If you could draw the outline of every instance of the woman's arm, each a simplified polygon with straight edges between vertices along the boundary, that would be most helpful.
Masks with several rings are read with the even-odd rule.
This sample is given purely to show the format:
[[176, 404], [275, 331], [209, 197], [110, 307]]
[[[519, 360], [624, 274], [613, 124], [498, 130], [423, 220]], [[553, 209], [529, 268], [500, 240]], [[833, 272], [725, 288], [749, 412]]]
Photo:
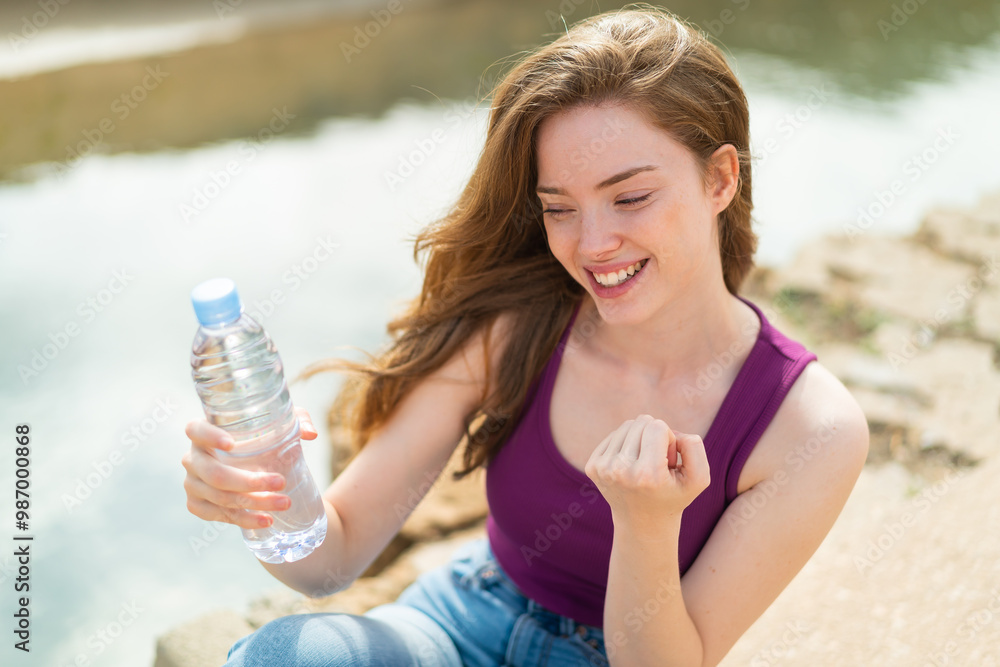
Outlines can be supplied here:
[[[439, 369], [423, 380], [401, 400], [387, 423], [376, 432], [350, 463], [322, 494], [328, 517], [328, 535], [319, 549], [300, 561], [280, 564], [261, 563], [273, 576], [295, 590], [314, 597], [329, 595], [345, 588], [364, 572], [398, 532], [409, 515], [433, 485], [460, 441], [464, 431], [463, 418], [482, 397], [486, 374], [483, 340], [484, 328]], [[501, 315], [494, 325], [491, 340], [490, 363], [496, 366], [508, 331], [509, 319]]]
[[[611, 666], [715, 666], [776, 598], [819, 547], [846, 503], [867, 457], [869, 436], [866, 418], [851, 395], [835, 377], [818, 367], [794, 398], [790, 392], [778, 413], [784, 412], [782, 430], [786, 434], [785, 455], [774, 457], [769, 476], [737, 497], [726, 510], [693, 564], [681, 579], [677, 559], [680, 518], [671, 512], [657, 518], [655, 513], [631, 518], [620, 512], [616, 518], [604, 619], [605, 642]], [[828, 434], [821, 450], [808, 460], [793, 456], [795, 448], [821, 431]], [[769, 478], [779, 482], [777, 493], [762, 496], [761, 484]]]

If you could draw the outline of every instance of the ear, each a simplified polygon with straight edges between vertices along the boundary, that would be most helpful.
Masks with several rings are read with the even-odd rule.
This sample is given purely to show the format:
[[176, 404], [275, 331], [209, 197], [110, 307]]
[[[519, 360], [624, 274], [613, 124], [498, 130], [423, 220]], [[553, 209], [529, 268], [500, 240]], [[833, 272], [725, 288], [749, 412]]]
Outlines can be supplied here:
[[725, 144], [720, 147], [708, 158], [708, 180], [707, 193], [712, 203], [713, 214], [717, 214], [724, 210], [729, 205], [736, 193], [739, 183], [739, 161], [737, 152], [734, 146], [730, 144]]

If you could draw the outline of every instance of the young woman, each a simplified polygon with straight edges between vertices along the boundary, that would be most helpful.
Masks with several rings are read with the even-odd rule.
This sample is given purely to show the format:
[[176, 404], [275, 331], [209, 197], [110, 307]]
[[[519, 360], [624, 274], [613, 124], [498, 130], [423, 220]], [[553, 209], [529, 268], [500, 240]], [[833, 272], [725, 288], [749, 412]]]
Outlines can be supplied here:
[[[423, 289], [407, 313], [389, 324], [392, 346], [368, 366], [357, 365], [335, 404], [356, 441], [356, 456], [324, 493], [330, 529], [322, 547], [300, 562], [263, 566], [285, 584], [310, 596], [326, 595], [347, 587], [386, 546], [407, 518], [398, 511], [463, 441], [463, 475], [485, 465], [489, 506], [488, 537], [461, 548], [447, 565], [424, 574], [394, 601], [361, 615], [311, 614], [279, 618], [235, 643], [228, 665], [692, 665], [716, 665], [793, 578], [827, 535], [860, 474], [868, 449], [867, 420], [847, 390], [802, 345], [777, 331], [755, 304], [737, 294], [754, 256], [747, 101], [718, 48], [667, 12], [648, 9], [611, 12], [583, 21], [517, 64], [494, 91], [487, 141], [471, 179], [450, 214], [417, 237], [416, 251], [429, 253]], [[211, 454], [225, 432], [196, 420], [186, 427], [193, 446], [184, 459], [189, 510], [198, 517], [250, 527], [287, 504], [280, 476], [248, 474], [222, 465]], [[299, 411], [308, 437], [316, 437], [306, 412]]]

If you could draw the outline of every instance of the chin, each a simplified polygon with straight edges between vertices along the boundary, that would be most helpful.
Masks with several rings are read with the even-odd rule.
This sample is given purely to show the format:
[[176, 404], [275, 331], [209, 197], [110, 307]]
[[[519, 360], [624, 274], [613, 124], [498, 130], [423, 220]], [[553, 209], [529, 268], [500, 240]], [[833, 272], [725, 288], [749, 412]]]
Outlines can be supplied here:
[[638, 324], [647, 320], [652, 314], [647, 301], [625, 301], [621, 299], [605, 300], [593, 296], [599, 314], [603, 322], [610, 325], [620, 325], [625, 326]]

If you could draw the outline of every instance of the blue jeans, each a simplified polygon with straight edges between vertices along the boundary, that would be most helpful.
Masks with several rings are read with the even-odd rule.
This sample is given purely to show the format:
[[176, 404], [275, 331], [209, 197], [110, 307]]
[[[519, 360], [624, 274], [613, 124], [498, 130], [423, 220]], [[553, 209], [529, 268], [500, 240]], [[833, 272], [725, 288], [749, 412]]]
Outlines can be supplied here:
[[226, 667], [383, 667], [535, 667], [608, 666], [601, 628], [585, 625], [546, 609], [524, 595], [500, 568], [484, 536], [457, 549], [448, 563], [421, 575], [393, 602], [374, 607], [364, 614], [326, 613], [292, 615], [276, 619], [236, 642], [230, 651]]

